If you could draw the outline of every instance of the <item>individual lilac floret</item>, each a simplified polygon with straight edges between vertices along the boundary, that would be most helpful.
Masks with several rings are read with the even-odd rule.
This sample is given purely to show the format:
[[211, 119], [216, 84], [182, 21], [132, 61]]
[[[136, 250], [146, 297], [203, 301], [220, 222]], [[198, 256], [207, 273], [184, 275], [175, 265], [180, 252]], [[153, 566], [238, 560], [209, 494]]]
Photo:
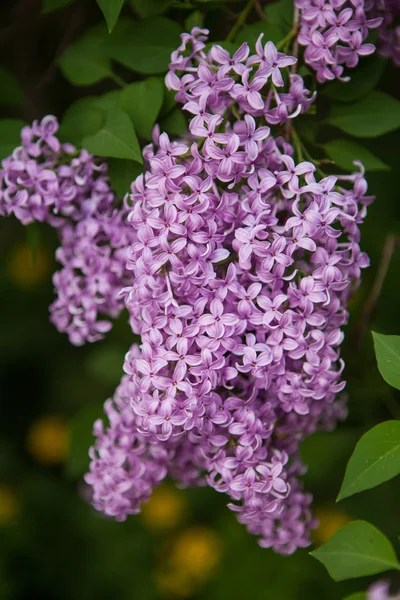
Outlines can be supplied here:
[[385, 581], [378, 581], [370, 586], [367, 591], [367, 600], [400, 600], [400, 594], [391, 595], [389, 591], [389, 583]]
[[71, 342], [76, 345], [99, 339], [110, 329], [111, 323], [102, 317], [116, 317], [123, 308], [123, 300], [119, 292], [128, 280], [126, 268], [126, 249], [133, 240], [134, 231], [126, 223], [127, 208], [117, 209], [115, 196], [111, 189], [106, 175], [107, 165], [96, 161], [86, 150], [77, 151], [71, 144], [61, 144], [56, 136], [58, 124], [54, 117], [48, 115], [40, 122], [35, 121], [31, 127], [24, 127], [21, 132], [21, 146], [15, 149], [11, 156], [3, 160], [0, 175], [0, 215], [13, 215], [25, 225], [35, 221], [46, 222], [57, 229], [61, 244], [56, 253], [56, 258], [64, 267], [54, 275], [54, 283], [58, 297], [51, 307], [51, 320], [59, 330], [67, 333]]
[[[368, 258], [359, 248], [359, 229], [370, 201], [363, 171], [344, 177], [317, 178], [314, 164], [296, 161], [291, 143], [273, 135], [272, 126], [286, 120], [295, 100], [286, 91], [282, 98], [271, 84], [274, 69], [282, 67], [282, 81], [288, 80], [284, 68], [293, 63], [259, 40], [254, 57], [244, 45], [231, 61], [228, 53], [215, 47], [205, 54], [206, 30], [196, 29], [182, 36], [182, 46], [174, 53], [167, 84], [177, 91], [176, 98], [192, 116], [189, 127], [191, 135], [186, 142], [171, 142], [166, 134], [155, 131], [154, 142], [143, 151], [149, 168], [132, 183], [132, 209], [128, 217], [136, 236], [127, 257], [132, 280], [124, 291], [133, 332], [141, 336], [140, 355], [128, 354], [124, 366], [133, 414], [132, 435], [139, 431], [151, 446], [164, 448], [171, 456], [167, 472], [182, 485], [208, 485], [228, 496], [228, 506], [264, 546], [288, 554], [309, 544], [309, 531], [316, 525], [310, 512], [311, 495], [304, 493], [299, 478], [305, 471], [298, 454], [302, 439], [319, 429], [330, 429], [346, 414], [343, 402], [337, 397], [344, 388], [340, 353], [349, 297], [359, 282], [360, 270], [368, 265]], [[115, 502], [111, 489], [96, 483], [96, 506]], [[129, 491], [115, 494], [117, 504], [137, 511], [137, 503]], [[107, 471], [107, 460], [99, 456], [90, 467]], [[306, 94], [298, 78], [291, 79], [298, 98]], [[110, 432], [100, 435], [113, 440], [113, 423]], [[273, 54], [276, 67], [267, 64]]]
[[345, 68], [354, 68], [358, 64], [360, 57], [372, 54], [375, 50], [375, 45], [366, 42], [370, 30], [378, 28], [382, 22], [381, 16], [371, 18], [368, 12], [368, 3], [363, 0], [295, 0], [295, 5], [299, 12], [299, 31], [297, 39], [300, 45], [305, 46], [304, 60], [316, 73], [317, 79], [320, 83], [337, 78], [346, 79], [343, 75]]

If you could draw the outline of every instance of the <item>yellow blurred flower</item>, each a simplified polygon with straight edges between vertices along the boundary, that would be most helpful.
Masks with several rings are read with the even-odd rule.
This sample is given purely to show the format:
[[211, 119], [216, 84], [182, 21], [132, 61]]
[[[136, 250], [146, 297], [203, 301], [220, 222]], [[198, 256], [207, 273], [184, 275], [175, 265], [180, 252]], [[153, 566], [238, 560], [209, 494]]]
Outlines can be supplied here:
[[8, 486], [4, 484], [0, 484], [0, 525], [8, 524], [18, 514], [19, 510], [19, 503], [17, 498], [15, 494], [12, 489]]
[[186, 502], [183, 494], [171, 486], [167, 485], [162, 485], [155, 489], [147, 503], [142, 506], [142, 518], [146, 526], [152, 529], [157, 530], [171, 529], [177, 526], [183, 519], [187, 510]]
[[319, 523], [318, 527], [313, 532], [313, 537], [315, 541], [322, 544], [327, 542], [331, 538], [333, 534], [345, 525], [351, 520], [351, 517], [341, 510], [336, 508], [326, 507], [319, 507], [314, 512], [315, 516]]
[[34, 261], [29, 247], [27, 243], [22, 243], [16, 246], [9, 259], [8, 266], [9, 277], [14, 284], [24, 289], [36, 286], [45, 280], [50, 270], [50, 261], [48, 253], [40, 246], [36, 251]]
[[32, 423], [29, 429], [27, 437], [27, 448], [29, 452], [39, 463], [51, 465], [61, 463], [67, 458], [69, 449], [69, 427], [62, 417], [52, 415], [43, 417]]
[[219, 564], [221, 556], [221, 546], [220, 539], [212, 530], [198, 526], [193, 526], [182, 532], [169, 547], [169, 553], [165, 560], [156, 573], [156, 582], [162, 595], [173, 598], [188, 598], [197, 591], [200, 585], [209, 579]]
[[176, 540], [171, 553], [171, 559], [172, 563], [185, 570], [197, 579], [207, 579], [219, 563], [221, 552], [221, 546], [219, 538], [212, 530], [198, 526], [193, 526], [183, 532]]
[[181, 570], [172, 568], [158, 570], [156, 573], [156, 584], [162, 596], [174, 599], [181, 599], [190, 598], [196, 588], [190, 576]]

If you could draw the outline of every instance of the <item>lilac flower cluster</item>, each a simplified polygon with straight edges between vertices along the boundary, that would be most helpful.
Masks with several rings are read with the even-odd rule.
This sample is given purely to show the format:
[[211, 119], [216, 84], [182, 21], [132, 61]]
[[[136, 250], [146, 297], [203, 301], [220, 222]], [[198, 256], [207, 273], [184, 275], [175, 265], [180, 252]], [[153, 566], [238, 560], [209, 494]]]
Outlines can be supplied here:
[[15, 149], [11, 156], [3, 160], [0, 172], [0, 215], [6, 216], [13, 215], [25, 225], [35, 221], [48, 223], [58, 230], [61, 244], [56, 255], [63, 268], [53, 276], [58, 299], [51, 306], [51, 320], [59, 330], [67, 333], [71, 342], [77, 345], [100, 338], [111, 326], [109, 321], [101, 319], [100, 315], [115, 317], [123, 307], [123, 300], [119, 294], [124, 281], [128, 281], [126, 267], [126, 249], [133, 238], [132, 228], [126, 224], [127, 209], [117, 210], [114, 195], [110, 188], [106, 174], [107, 167], [105, 163], [98, 164], [86, 150], [77, 151], [71, 144], [61, 144], [56, 136], [58, 124], [54, 117], [48, 115], [40, 123], [35, 121], [31, 127], [23, 127], [21, 134], [21, 146]]
[[379, 28], [378, 51], [383, 57], [392, 59], [395, 65], [400, 66], [400, 2], [399, 0], [375, 0], [371, 8], [371, 15], [382, 17], [382, 22]]
[[298, 43], [306, 48], [304, 54], [304, 60], [316, 73], [317, 79], [320, 83], [337, 78], [342, 80], [344, 68], [353, 68], [357, 66], [360, 57], [372, 54], [375, 50], [374, 44], [365, 42], [370, 31], [379, 27], [383, 21], [382, 14], [370, 14], [369, 4], [363, 0], [295, 0], [295, 4], [299, 12], [299, 26]]
[[123, 379], [113, 401], [105, 403], [110, 426], [95, 425], [96, 442], [91, 451], [92, 463], [86, 481], [92, 485], [95, 507], [121, 520], [138, 511], [140, 504], [167, 472], [183, 486], [207, 484], [230, 497], [228, 506], [264, 546], [285, 554], [307, 545], [314, 522], [309, 509], [311, 497], [303, 492], [298, 477], [305, 471], [298, 454], [299, 442], [319, 428], [332, 428], [345, 413], [343, 402], [335, 398], [344, 388], [340, 347], [347, 318], [347, 302], [369, 260], [359, 247], [359, 229], [370, 201], [362, 171], [347, 177], [328, 176], [318, 180], [314, 164], [294, 161], [292, 145], [282, 137], [273, 137], [269, 125], [287, 124], [312, 101], [299, 76], [291, 76], [286, 92], [281, 71], [296, 61], [278, 52], [270, 41], [264, 47], [259, 38], [254, 56], [245, 43], [232, 57], [218, 45], [206, 52], [207, 31], [196, 28], [182, 37], [182, 46], [173, 54], [166, 84], [177, 92], [176, 98], [191, 115], [189, 140], [171, 141], [165, 133], [154, 135], [154, 143], [143, 151], [149, 169], [133, 183], [128, 220], [137, 235], [127, 254], [132, 283], [124, 289], [133, 332], [141, 336], [141, 349], [133, 348], [126, 356]]

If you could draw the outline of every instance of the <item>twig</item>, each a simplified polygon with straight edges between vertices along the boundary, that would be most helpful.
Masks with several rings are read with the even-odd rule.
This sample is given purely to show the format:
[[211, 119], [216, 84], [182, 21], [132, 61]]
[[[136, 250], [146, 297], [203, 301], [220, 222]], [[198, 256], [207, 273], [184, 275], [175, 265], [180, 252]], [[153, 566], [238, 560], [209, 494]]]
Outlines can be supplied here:
[[299, 163], [303, 161], [302, 143], [297, 133], [294, 128], [292, 128], [291, 133], [294, 147], [296, 152], [297, 158]]
[[109, 76], [116, 84], [122, 88], [125, 88], [127, 85], [127, 83], [118, 75], [113, 72], [112, 71], [109, 75]]
[[360, 319], [356, 328], [356, 342], [358, 347], [361, 345], [365, 332], [368, 327], [373, 314], [380, 297], [382, 290], [395, 249], [400, 246], [400, 237], [393, 234], [389, 234], [386, 239], [383, 248], [380, 262], [372, 288], [363, 308]]
[[277, 51], [278, 50], [286, 49], [292, 39], [296, 36], [297, 36], [298, 31], [298, 27], [297, 26], [293, 26], [293, 27], [286, 36], [276, 44]]
[[260, 20], [265, 20], [265, 15], [261, 5], [260, 0], [256, 0], [254, 7], [255, 10], [260, 18]]
[[233, 41], [236, 35], [245, 23], [248, 15], [250, 12], [256, 1], [257, 0], [248, 0], [247, 4], [239, 16], [236, 22], [226, 37], [226, 41]]
[[[297, 70], [298, 60], [299, 47], [297, 35], [296, 36], [293, 43], [292, 52], [293, 56], [296, 58], [296, 62], [292, 65], [291, 69], [292, 73], [296, 73]], [[295, 4], [294, 10], [294, 14], [293, 25], [297, 32], [299, 28], [299, 26], [298, 28], [299, 20], [299, 10], [297, 6]]]

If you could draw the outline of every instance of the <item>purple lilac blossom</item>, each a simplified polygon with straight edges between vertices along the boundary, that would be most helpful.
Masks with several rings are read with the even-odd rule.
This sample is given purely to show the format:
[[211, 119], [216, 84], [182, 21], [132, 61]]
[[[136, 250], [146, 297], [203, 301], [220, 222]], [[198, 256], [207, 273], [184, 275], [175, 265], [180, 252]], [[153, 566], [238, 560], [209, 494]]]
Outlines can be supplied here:
[[11, 156], [3, 160], [0, 172], [0, 215], [6, 216], [13, 215], [25, 225], [35, 222], [45, 222], [57, 229], [61, 244], [56, 253], [56, 258], [63, 268], [56, 272], [53, 279], [58, 299], [50, 306], [51, 320], [59, 330], [68, 334], [71, 343], [79, 345], [85, 342], [99, 340], [112, 324], [101, 316], [116, 317], [123, 308], [123, 299], [118, 292], [128, 280], [126, 266], [126, 249], [133, 240], [134, 231], [126, 222], [127, 208], [117, 209], [116, 200], [108, 182], [106, 162], [99, 163], [85, 150], [78, 151], [70, 144], [61, 144], [56, 136], [58, 125], [56, 118], [48, 115], [40, 122], [35, 121], [31, 127], [23, 127], [21, 134], [22, 145], [15, 149]]
[[400, 594], [390, 595], [389, 588], [389, 583], [385, 581], [378, 581], [370, 586], [367, 591], [367, 600], [400, 600]]
[[271, 41], [264, 46], [259, 38], [254, 56], [245, 43], [232, 57], [218, 45], [206, 53], [207, 31], [195, 27], [191, 34], [183, 34], [181, 47], [173, 54], [166, 81], [191, 117], [189, 138], [175, 142], [155, 130], [154, 143], [143, 150], [148, 169], [132, 183], [131, 210], [127, 218], [137, 236], [127, 251], [131, 279], [124, 292], [133, 332], [141, 337], [140, 349], [134, 348], [126, 355], [123, 380], [114, 398], [105, 404], [110, 427], [94, 426], [97, 439], [91, 451], [92, 463], [86, 481], [93, 486], [94, 506], [120, 520], [139, 509], [140, 503], [167, 473], [182, 486], [206, 484], [228, 496], [228, 506], [261, 544], [285, 555], [309, 544], [309, 531], [316, 525], [310, 511], [311, 496], [304, 492], [299, 478], [306, 470], [299, 457], [300, 441], [318, 429], [331, 429], [347, 412], [340, 394], [345, 387], [340, 347], [348, 318], [347, 303], [369, 261], [359, 247], [360, 229], [370, 200], [362, 170], [349, 176], [317, 178], [313, 163], [295, 161], [292, 145], [274, 129], [307, 108], [312, 99], [298, 76], [291, 76], [287, 90], [281, 73], [296, 60], [277, 52]]
[[378, 16], [382, 18], [382, 22], [379, 28], [378, 47], [378, 51], [380, 55], [386, 58], [391, 58], [396, 66], [400, 66], [400, 25], [399, 21], [400, 15], [400, 0], [375, 0], [371, 5], [370, 14], [373, 16]]
[[[320, 83], [335, 79], [347, 79], [343, 75], [345, 68], [353, 68], [357, 66], [360, 57], [372, 54], [375, 50], [374, 44], [367, 42], [369, 32], [381, 26], [384, 19], [381, 14], [370, 14], [370, 2], [362, 0], [295, 0], [295, 4], [299, 12], [299, 33], [297, 39], [299, 44], [305, 47], [304, 60], [316, 73], [317, 79]], [[384, 3], [388, 0], [379, 0]]]

